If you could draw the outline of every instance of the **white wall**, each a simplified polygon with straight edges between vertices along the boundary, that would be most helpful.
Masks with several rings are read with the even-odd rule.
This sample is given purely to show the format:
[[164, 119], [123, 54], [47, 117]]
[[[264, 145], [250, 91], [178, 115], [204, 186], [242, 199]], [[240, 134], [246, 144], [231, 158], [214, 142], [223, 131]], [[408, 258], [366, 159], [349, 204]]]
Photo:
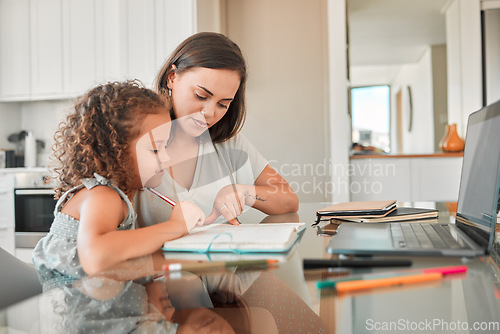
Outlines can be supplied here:
[[16, 149], [16, 144], [8, 142], [7, 137], [11, 134], [21, 131], [21, 127], [20, 106], [18, 103], [0, 103], [0, 149]]
[[[391, 83], [391, 105], [396, 106], [396, 94], [401, 90], [402, 94], [403, 122], [403, 146], [402, 153], [412, 154], [413, 153], [427, 153], [434, 152], [434, 129], [433, 108], [431, 52], [429, 47], [416, 64], [409, 64], [401, 66], [400, 70]], [[391, 109], [391, 128], [395, 130], [391, 132], [391, 141], [392, 145], [391, 149], [395, 150], [394, 146], [397, 142], [396, 135], [396, 108]], [[413, 117], [412, 130], [408, 132], [409, 116], [409, 105], [408, 86], [411, 87], [412, 93]]]
[[496, 101], [500, 100], [500, 8], [496, 9], [485, 11], [485, 42], [486, 46], [485, 48], [486, 56], [485, 54], [486, 62], [486, 90], [487, 104], [490, 104]]
[[33, 131], [34, 137], [45, 142], [45, 150], [38, 155], [38, 166], [47, 166], [47, 158], [52, 152], [51, 148], [53, 143], [53, 137], [59, 123], [64, 119], [66, 114], [71, 111], [72, 101], [66, 100], [55, 100], [53, 101], [25, 102], [21, 104], [21, 114], [20, 112], [21, 126], [21, 130], [29, 130]]
[[[347, 57], [346, 50], [347, 46], [346, 11], [346, 0], [327, 0], [328, 26], [328, 73], [329, 121], [330, 149], [331, 163], [333, 171], [330, 182], [337, 188], [332, 197], [333, 202], [340, 202], [349, 201], [351, 192], [349, 172], [345, 169], [350, 165], [349, 158], [351, 142], [351, 121], [348, 115], [347, 76]], [[343, 184], [349, 184], [349, 189], [344, 188]]]
[[196, 0], [196, 6], [197, 20], [196, 24], [198, 32], [209, 31], [214, 32], [225, 33], [226, 29], [226, 0]]
[[[326, 0], [246, 0], [244, 1], [227, 1], [227, 35], [240, 46], [247, 62], [249, 77], [247, 85], [247, 121], [242, 131], [256, 147], [287, 180], [297, 192], [301, 201], [322, 201], [329, 197], [330, 191], [325, 188], [330, 177], [328, 173], [329, 163], [328, 83]], [[348, 111], [340, 107], [340, 112]]]
[[350, 66], [350, 83], [352, 87], [366, 86], [381, 85], [389, 85], [394, 79], [397, 75], [400, 69], [401, 65], [376, 65], [372, 66]]
[[447, 67], [448, 79], [448, 123], [457, 123], [457, 128], [459, 135], [464, 136], [468, 115], [482, 107], [481, 31], [480, 14], [480, 0], [454, 0], [450, 2], [448, 7], [444, 9], [446, 20]]

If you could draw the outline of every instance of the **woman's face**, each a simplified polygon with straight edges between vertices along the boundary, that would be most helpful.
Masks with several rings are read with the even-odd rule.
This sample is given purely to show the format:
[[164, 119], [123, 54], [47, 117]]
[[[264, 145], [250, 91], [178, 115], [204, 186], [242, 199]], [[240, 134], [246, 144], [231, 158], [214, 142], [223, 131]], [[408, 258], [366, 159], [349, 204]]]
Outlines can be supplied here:
[[226, 113], [240, 85], [240, 76], [237, 71], [225, 69], [212, 69], [200, 67], [196, 67], [179, 75], [172, 71], [168, 78], [168, 88], [172, 90], [172, 98], [174, 111], [179, 125], [183, 131], [193, 137], [197, 137], [220, 120]]

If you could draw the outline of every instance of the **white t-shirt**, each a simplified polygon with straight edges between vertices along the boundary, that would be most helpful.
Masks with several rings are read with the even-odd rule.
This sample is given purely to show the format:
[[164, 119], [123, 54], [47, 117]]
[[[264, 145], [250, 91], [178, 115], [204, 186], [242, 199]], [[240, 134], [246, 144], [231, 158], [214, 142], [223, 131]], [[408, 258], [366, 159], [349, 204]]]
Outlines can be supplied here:
[[[216, 196], [222, 188], [232, 183], [239, 184], [253, 185], [257, 178], [266, 166], [268, 162], [241, 133], [225, 142], [214, 144], [209, 139], [200, 141], [198, 156], [192, 185], [190, 189], [185, 189], [174, 181], [169, 173], [165, 173], [161, 185], [156, 190], [175, 201], [189, 200], [199, 206], [207, 216], [211, 213]], [[147, 226], [168, 220], [172, 210], [171, 206], [146, 190], [138, 192], [134, 199], [134, 203], [138, 217], [138, 226]]]

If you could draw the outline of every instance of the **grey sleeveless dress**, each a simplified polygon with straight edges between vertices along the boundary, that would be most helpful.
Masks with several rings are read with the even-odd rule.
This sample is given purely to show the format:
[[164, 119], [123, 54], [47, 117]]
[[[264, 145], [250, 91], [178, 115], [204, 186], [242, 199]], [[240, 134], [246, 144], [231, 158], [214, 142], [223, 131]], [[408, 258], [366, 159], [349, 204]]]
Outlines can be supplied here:
[[[84, 187], [91, 189], [100, 185], [109, 187], [115, 190], [125, 202], [128, 208], [128, 215], [116, 230], [129, 230], [134, 229], [137, 216], [130, 201], [123, 191], [116, 187], [107, 179], [95, 173], [93, 178], [82, 180], [82, 184], [71, 189], [62, 195], [56, 205], [54, 212], [54, 220], [48, 234], [38, 242], [34, 250], [32, 259], [39, 276], [44, 292], [40, 306], [43, 310], [46, 327], [45, 332], [77, 333], [176, 333], [177, 325], [168, 321], [157, 312], [151, 314], [147, 294], [143, 285], [135, 281], [120, 282], [120, 290], [107, 299], [96, 299], [83, 292], [81, 282], [89, 279], [82, 267], [79, 260], [77, 250], [77, 240], [79, 221], [61, 212], [66, 199]], [[102, 282], [106, 283], [104, 278]]]

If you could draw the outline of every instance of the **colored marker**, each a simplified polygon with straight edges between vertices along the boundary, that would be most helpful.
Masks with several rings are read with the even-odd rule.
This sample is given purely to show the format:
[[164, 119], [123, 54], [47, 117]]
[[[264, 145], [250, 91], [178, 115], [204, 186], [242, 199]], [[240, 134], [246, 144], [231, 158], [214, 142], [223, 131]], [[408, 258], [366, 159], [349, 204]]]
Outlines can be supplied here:
[[364, 280], [368, 280], [388, 278], [403, 276], [407, 276], [412, 274], [416, 272], [424, 274], [435, 273], [439, 273], [444, 276], [454, 274], [463, 273], [467, 272], [468, 268], [466, 265], [461, 265], [455, 266], [440, 267], [420, 269], [404, 271], [391, 272], [381, 273], [377, 273], [358, 275], [343, 277], [335, 279], [330, 279], [316, 282], [319, 289], [324, 288], [331, 287], [335, 287], [337, 283], [347, 281]]
[[303, 259], [303, 269], [311, 269], [328, 268], [339, 267], [354, 268], [358, 267], [362, 268], [377, 267], [412, 266], [412, 261], [404, 259], [382, 259], [360, 260], [348, 260], [326, 259]]
[[459, 273], [463, 273], [467, 272], [468, 268], [466, 265], [461, 265], [457, 266], [440, 267], [424, 269], [421, 271], [424, 273], [436, 273], [434, 272], [440, 273], [443, 275], [455, 274]]
[[164, 265], [163, 269], [168, 272], [189, 271], [195, 271], [217, 269], [221, 269], [230, 267], [241, 266], [257, 266], [274, 264], [278, 262], [277, 260], [266, 259], [268, 260], [251, 260], [229, 261], [225, 262], [221, 261], [208, 262], [190, 263], [176, 263]]
[[169, 204], [170, 204], [173, 208], [176, 204], [177, 203], [168, 197], [162, 194], [156, 190], [152, 188], [147, 188], [147, 189], [158, 197], [163, 200]]
[[340, 293], [351, 292], [363, 290], [402, 285], [410, 284], [421, 283], [438, 280], [444, 276], [441, 273], [435, 272], [433, 273], [427, 273], [412, 275], [408, 275], [384, 278], [367, 280], [359, 280], [339, 282], [336, 283], [335, 286], [336, 291]]

